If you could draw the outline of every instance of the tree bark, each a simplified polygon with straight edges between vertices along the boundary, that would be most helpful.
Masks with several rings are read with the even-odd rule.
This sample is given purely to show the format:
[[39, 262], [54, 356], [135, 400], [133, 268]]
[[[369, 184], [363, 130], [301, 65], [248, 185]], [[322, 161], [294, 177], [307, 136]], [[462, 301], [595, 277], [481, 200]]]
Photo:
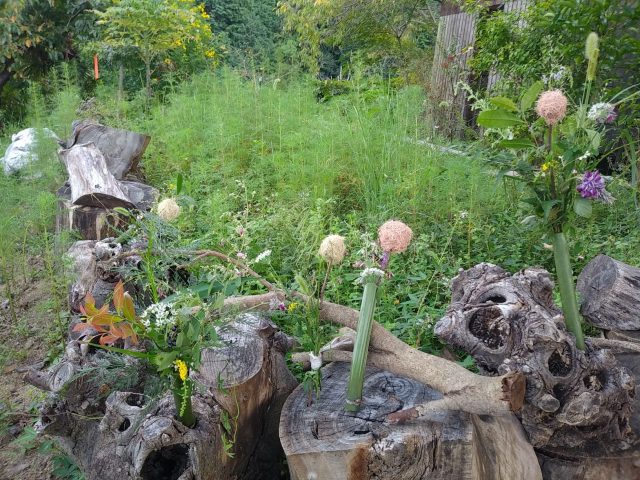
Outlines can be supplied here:
[[425, 416], [420, 423], [415, 422], [392, 426], [385, 421], [390, 414], [427, 402], [437, 402], [443, 395], [420, 383], [370, 366], [366, 371], [362, 406], [356, 414], [344, 411], [349, 373], [349, 365], [345, 363], [333, 363], [322, 369], [322, 388], [319, 397], [308, 406], [309, 396], [300, 386], [291, 394], [284, 407], [280, 423], [280, 437], [286, 454], [292, 480], [313, 478], [325, 480], [391, 478], [400, 480], [413, 479], [481, 480], [542, 479], [533, 449], [527, 441], [522, 428], [514, 417], [480, 417], [453, 410], [436, 410]]
[[459, 274], [453, 281], [452, 302], [444, 317], [437, 323], [435, 332], [443, 340], [470, 353], [485, 374], [496, 375], [512, 372], [523, 372], [527, 378], [525, 403], [519, 415], [533, 445], [542, 453], [550, 456], [577, 457], [626, 457], [639, 445], [632, 429], [635, 382], [628, 369], [622, 365], [611, 350], [599, 348], [597, 342], [587, 341], [587, 348], [584, 352], [577, 349], [572, 335], [566, 330], [560, 312], [552, 301], [553, 283], [548, 273], [540, 269], [528, 269], [512, 275], [492, 264], [481, 264]]
[[136, 208], [121, 187], [119, 183], [108, 169], [104, 156], [96, 146], [91, 144], [78, 144], [69, 149], [60, 151], [60, 155], [68, 171], [71, 194], [71, 201], [74, 205], [94, 207], [106, 209], [117, 207]]
[[640, 269], [623, 263], [605, 255], [597, 255], [583, 270], [579, 275], [577, 287], [582, 297], [581, 311], [586, 321], [605, 330], [628, 331], [640, 330]]
[[79, 144], [93, 143], [104, 157], [109, 171], [118, 181], [124, 179], [130, 171], [135, 170], [150, 141], [150, 136], [125, 130], [112, 128], [87, 120], [74, 122], [72, 134], [66, 144], [67, 149]]

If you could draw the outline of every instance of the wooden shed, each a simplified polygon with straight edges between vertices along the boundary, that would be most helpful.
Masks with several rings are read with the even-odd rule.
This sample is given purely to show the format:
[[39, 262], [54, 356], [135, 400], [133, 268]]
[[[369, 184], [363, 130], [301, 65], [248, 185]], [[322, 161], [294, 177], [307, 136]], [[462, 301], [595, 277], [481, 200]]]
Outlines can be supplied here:
[[[490, 88], [497, 80], [497, 75], [490, 75], [485, 78], [474, 78], [469, 66], [469, 61], [472, 56], [476, 32], [477, 14], [465, 12], [455, 1], [446, 0], [442, 2], [429, 91], [430, 107], [429, 116], [435, 130], [448, 137], [461, 137], [467, 127], [472, 126], [474, 117], [468, 105], [466, 92], [458, 87], [459, 81], [469, 84], [476, 88]], [[492, 11], [524, 11], [531, 0], [480, 0]]]

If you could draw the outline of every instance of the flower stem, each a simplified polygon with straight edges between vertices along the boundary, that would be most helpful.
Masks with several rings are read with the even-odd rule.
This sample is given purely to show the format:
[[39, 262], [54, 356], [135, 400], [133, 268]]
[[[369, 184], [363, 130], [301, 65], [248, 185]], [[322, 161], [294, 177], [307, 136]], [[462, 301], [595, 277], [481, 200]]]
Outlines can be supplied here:
[[578, 308], [572, 270], [571, 268], [569, 250], [564, 232], [554, 232], [553, 242], [555, 263], [558, 280], [565, 323], [568, 330], [574, 334], [576, 342], [576, 346], [581, 350], [585, 349], [584, 338], [581, 325], [581, 319]]
[[366, 364], [375, 308], [378, 285], [377, 280], [372, 280], [365, 284], [358, 322], [356, 340], [355, 342], [347, 393], [347, 401], [345, 407], [345, 411], [357, 412], [360, 406], [362, 394]]

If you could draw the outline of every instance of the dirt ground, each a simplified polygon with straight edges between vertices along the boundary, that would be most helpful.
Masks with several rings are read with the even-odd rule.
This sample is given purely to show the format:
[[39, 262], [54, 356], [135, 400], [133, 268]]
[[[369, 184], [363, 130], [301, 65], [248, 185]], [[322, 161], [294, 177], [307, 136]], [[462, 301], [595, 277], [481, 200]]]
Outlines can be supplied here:
[[15, 301], [17, 322], [12, 317], [8, 308], [4, 285], [0, 284], [0, 370], [2, 374], [0, 385], [0, 480], [40, 480], [66, 478], [53, 475], [53, 456], [60, 454], [50, 439], [35, 435], [32, 427], [38, 416], [38, 407], [47, 394], [27, 384], [22, 379], [26, 369], [32, 366], [38, 368], [42, 366], [54, 342], [51, 335], [55, 317], [55, 313], [51, 307], [49, 283], [44, 279], [44, 270], [40, 261], [36, 258], [31, 260], [29, 281], [21, 280], [12, 290], [19, 292]]

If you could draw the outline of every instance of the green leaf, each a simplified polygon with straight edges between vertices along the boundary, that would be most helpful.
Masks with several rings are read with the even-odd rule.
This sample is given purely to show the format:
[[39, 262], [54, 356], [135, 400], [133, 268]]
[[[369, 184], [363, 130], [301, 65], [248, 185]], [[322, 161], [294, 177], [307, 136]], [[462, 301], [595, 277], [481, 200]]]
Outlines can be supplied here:
[[504, 140], [500, 141], [498, 145], [503, 148], [516, 149], [523, 149], [535, 147], [535, 145], [530, 139], [526, 138], [516, 138], [518, 139]]
[[510, 99], [506, 97], [498, 96], [500, 97], [494, 97], [489, 99], [490, 103], [499, 108], [512, 112], [517, 112], [518, 109], [515, 103]]
[[550, 200], [542, 202], [541, 201], [541, 205], [544, 213], [544, 219], [547, 220], [549, 219], [552, 211], [553, 207], [560, 203], [560, 201], [558, 200]]
[[523, 121], [512, 113], [501, 109], [494, 110], [487, 110], [482, 112], [478, 115], [477, 122], [480, 126], [487, 128], [507, 128], [524, 123]]
[[531, 108], [538, 97], [540, 93], [543, 89], [544, 85], [542, 81], [537, 81], [532, 84], [522, 96], [520, 102], [520, 111], [525, 112], [530, 108]]
[[169, 352], [160, 352], [155, 355], [154, 362], [156, 364], [158, 371], [166, 370], [166, 369], [171, 367], [171, 366], [178, 356], [178, 352], [174, 351]]
[[182, 173], [178, 173], [177, 177], [176, 186], [176, 195], [180, 195], [183, 185], [183, 177]]
[[176, 340], [176, 347], [179, 349], [183, 347], [185, 336], [183, 332], [181, 332], [177, 335]]
[[591, 217], [592, 211], [592, 202], [584, 198], [576, 198], [574, 205], [574, 210], [576, 214], [582, 217], [587, 218]]
[[601, 143], [601, 135], [598, 131], [587, 129], [586, 132], [588, 136], [590, 143], [590, 147], [591, 153], [595, 155], [598, 151]]

